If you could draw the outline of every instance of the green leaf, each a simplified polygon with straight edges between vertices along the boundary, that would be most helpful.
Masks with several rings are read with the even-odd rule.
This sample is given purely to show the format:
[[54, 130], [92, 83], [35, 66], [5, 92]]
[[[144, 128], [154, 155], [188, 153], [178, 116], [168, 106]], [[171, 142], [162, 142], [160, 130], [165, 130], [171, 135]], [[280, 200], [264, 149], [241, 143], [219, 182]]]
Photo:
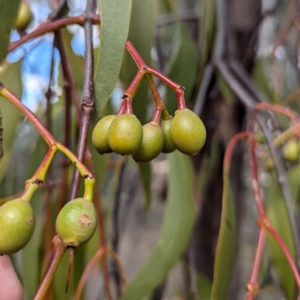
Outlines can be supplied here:
[[[277, 179], [273, 173], [272, 183], [269, 187], [265, 189], [265, 194], [267, 214], [272, 224], [285, 243], [293, 258], [295, 259], [295, 248], [293, 236], [287, 211], [282, 193], [277, 181]], [[293, 275], [283, 253], [273, 238], [269, 234], [267, 237], [267, 243], [268, 247], [282, 286], [286, 299], [294, 299], [295, 283]], [[296, 166], [287, 172], [289, 185], [294, 199], [299, 191], [299, 178], [300, 166]]]
[[233, 105], [234, 101], [234, 95], [231, 89], [227, 83], [224, 79], [219, 72], [216, 72], [216, 79], [217, 77], [218, 86], [223, 97], [227, 105]]
[[199, 25], [199, 46], [200, 50], [199, 75], [200, 79], [202, 79], [203, 73], [212, 51], [214, 39], [216, 8], [215, 10], [216, 5], [215, 0], [205, 0], [201, 2], [199, 8], [201, 15]]
[[101, 0], [100, 3], [99, 12], [101, 16], [100, 36], [101, 44], [99, 50], [99, 58], [96, 71], [95, 82], [95, 93], [97, 114], [101, 113], [106, 104], [109, 99], [118, 79], [122, 61], [129, 28], [131, 12], [132, 2], [131, 0], [126, 1], [120, 0]]
[[[82, 56], [79, 56], [75, 54], [71, 46], [71, 41], [73, 37], [71, 33], [66, 29], [61, 30], [63, 38], [66, 51], [72, 72], [75, 84], [77, 88], [81, 87], [84, 79], [84, 60]], [[63, 80], [62, 83], [63, 85]]]
[[11, 29], [15, 26], [18, 13], [19, 7], [21, 1], [19, 0], [1, 0], [0, 17], [0, 38], [1, 42], [0, 49], [0, 65], [5, 58], [6, 58], [8, 46], [9, 46]]
[[220, 229], [217, 246], [215, 259], [214, 270], [214, 274], [212, 290], [212, 300], [226, 300], [228, 297], [228, 292], [232, 274], [233, 270], [235, 253], [236, 245], [236, 227], [235, 212], [233, 200], [231, 194], [228, 177], [227, 175], [227, 180], [224, 180], [221, 221]]
[[197, 273], [196, 276], [197, 281], [197, 285], [199, 297], [202, 300], [210, 300], [211, 298], [211, 294], [212, 284], [210, 280], [202, 274], [201, 273]]
[[[4, 130], [3, 133], [4, 141], [3, 139], [4, 156], [1, 160], [0, 169], [0, 185], [7, 170], [14, 142], [16, 136], [15, 132], [21, 116], [18, 110], [7, 100], [1, 97], [0, 98], [0, 106], [3, 119], [2, 120]], [[2, 70], [0, 70], [0, 81], [9, 89], [20, 98], [22, 94], [22, 86], [20, 74], [20, 69], [21, 61], [13, 64], [5, 64], [2, 66]]]
[[125, 300], [142, 299], [146, 296], [157, 286], [162, 282], [176, 262], [179, 259], [186, 247], [194, 224], [196, 212], [193, 201], [192, 192], [193, 170], [190, 159], [177, 151], [169, 155], [169, 187], [167, 204], [161, 231], [160, 239], [157, 245], [155, 246], [147, 260], [129, 284], [120, 299]]
[[[176, 42], [175, 49], [170, 59], [168, 77], [174, 81], [185, 87], [185, 97], [187, 103], [191, 96], [196, 76], [197, 69], [198, 57], [196, 46], [189, 35], [185, 28], [180, 24], [178, 24], [174, 34], [176, 37]], [[172, 115], [177, 109], [177, 103], [176, 96], [173, 90], [167, 87], [166, 96], [166, 105], [168, 110]]]
[[[132, 43], [139, 53], [147, 65], [151, 65], [151, 49], [154, 43], [155, 27], [155, 20], [157, 9], [157, 0], [133, 0], [132, 13], [128, 38]], [[147, 114], [149, 95], [149, 87], [144, 79], [133, 101], [133, 108], [134, 112], [141, 122], [144, 123], [147, 118]], [[133, 79], [138, 69], [130, 55], [126, 51], [123, 61], [120, 76], [125, 85], [126, 89]]]
[[151, 170], [151, 166], [149, 162], [144, 162], [146, 163], [137, 163], [140, 173], [143, 184], [146, 201], [146, 209], [148, 209], [150, 207], [151, 203], [151, 196], [152, 198], [151, 191], [151, 174], [152, 176]]

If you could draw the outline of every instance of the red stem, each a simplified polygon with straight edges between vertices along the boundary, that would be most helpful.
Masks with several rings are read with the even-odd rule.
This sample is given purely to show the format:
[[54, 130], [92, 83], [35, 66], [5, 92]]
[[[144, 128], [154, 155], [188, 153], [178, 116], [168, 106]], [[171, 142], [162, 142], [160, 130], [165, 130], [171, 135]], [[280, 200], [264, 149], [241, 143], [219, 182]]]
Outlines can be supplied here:
[[32, 123], [42, 136], [49, 146], [54, 145], [56, 142], [54, 138], [51, 134], [44, 126], [34, 113], [22, 104], [18, 98], [11, 92], [8, 89], [4, 88], [1, 89], [1, 82], [0, 84], [0, 94], [2, 95], [21, 111]]
[[252, 299], [254, 295], [258, 289], [258, 281], [257, 281], [259, 269], [260, 264], [264, 246], [266, 233], [264, 228], [261, 227], [259, 233], [258, 241], [256, 251], [255, 257], [254, 259], [252, 271], [250, 279], [247, 285], [247, 291], [248, 289], [247, 298], [248, 300]]
[[[98, 219], [99, 233], [100, 247], [100, 251], [102, 248], [102, 250], [106, 249], [106, 242], [105, 229], [102, 210], [101, 201], [101, 197], [99, 189], [97, 185], [95, 183], [94, 187], [94, 191], [95, 199], [94, 201], [97, 213]], [[108, 265], [107, 260], [105, 253], [104, 252], [103, 263], [103, 272], [104, 282], [105, 288], [107, 295], [111, 295], [110, 286], [110, 278]], [[94, 166], [93, 165], [92, 160], [92, 156], [89, 150], [88, 149], [86, 156], [86, 164], [93, 174], [95, 174]]]
[[124, 100], [123, 100], [120, 107], [119, 112], [118, 110], [117, 116], [124, 114], [125, 112], [126, 106], [125, 108], [126, 104]]
[[[38, 28], [31, 32], [27, 34], [18, 40], [14, 42], [11, 43], [8, 49], [8, 53], [12, 51], [24, 43], [33, 38], [49, 33], [53, 32], [68, 25], [73, 24], [83, 25], [85, 19], [84, 15], [78, 15], [80, 16], [76, 16], [62, 19], [55, 21], [50, 22], [46, 22], [40, 25]], [[100, 17], [97, 15], [91, 16], [93, 23], [98, 24], [100, 23]]]
[[156, 106], [153, 117], [151, 123], [154, 123], [158, 125], [160, 124], [160, 120], [162, 111], [162, 107], [160, 106]]
[[[293, 111], [290, 110], [284, 106], [278, 105], [272, 103], [268, 103], [264, 102], [256, 105], [255, 108], [257, 110], [269, 110], [280, 113], [287, 116], [291, 119], [293, 125], [296, 126], [297, 124], [297, 114]], [[297, 135], [300, 136], [300, 133], [297, 132]]]
[[132, 99], [126, 96], [124, 97], [125, 107], [125, 113], [128, 114], [133, 114], [132, 101]]
[[256, 203], [258, 212], [260, 218], [262, 218], [266, 217], [266, 213], [265, 210], [262, 196], [259, 187], [258, 173], [258, 169], [256, 157], [255, 152], [255, 143], [256, 143], [254, 138], [251, 134], [248, 140], [249, 148], [250, 159], [250, 163], [252, 178], [252, 188]]
[[132, 81], [130, 85], [126, 90], [124, 94], [125, 95], [131, 98], [133, 98], [141, 84], [141, 82], [145, 74], [145, 71], [143, 69], [139, 69], [137, 73]]
[[231, 159], [233, 152], [234, 148], [236, 144], [240, 139], [246, 138], [251, 134], [248, 132], [242, 132], [238, 133], [234, 136], [231, 139], [226, 148], [225, 157], [224, 155], [223, 171], [227, 176], [229, 171]]
[[67, 249], [61, 241], [56, 235], [54, 238], [54, 242], [55, 246], [54, 247], [54, 251], [49, 265], [43, 277], [41, 284], [40, 284], [36, 293], [33, 299], [34, 300], [43, 300], [49, 288], [55, 273], [60, 262], [63, 256]]
[[129, 53], [137, 65], [139, 69], [146, 67], [147, 67], [146, 63], [144, 61], [137, 51], [133, 45], [130, 41], [127, 41], [126, 44], [126, 48]]
[[273, 237], [281, 249], [285, 256], [291, 269], [295, 279], [299, 292], [300, 290], [300, 276], [298, 272], [298, 270], [288, 249], [283, 241], [277, 232], [273, 227], [268, 219], [264, 219], [266, 220], [262, 220], [262, 225], [260, 226], [264, 226], [266, 229]]

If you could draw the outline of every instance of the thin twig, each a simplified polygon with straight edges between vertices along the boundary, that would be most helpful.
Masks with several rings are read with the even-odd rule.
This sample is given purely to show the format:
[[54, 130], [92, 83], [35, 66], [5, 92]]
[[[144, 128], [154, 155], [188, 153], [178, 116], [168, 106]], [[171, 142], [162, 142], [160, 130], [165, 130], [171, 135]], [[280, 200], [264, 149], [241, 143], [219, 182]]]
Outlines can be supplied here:
[[57, 9], [49, 15], [49, 19], [53, 21], [58, 19], [60, 18], [65, 14], [68, 9], [68, 7], [67, 0], [61, 0], [58, 5]]
[[[122, 163], [121, 167], [118, 184], [113, 205], [112, 218], [111, 240], [112, 250], [116, 253], [118, 253], [119, 247], [119, 229], [120, 231], [119, 222], [119, 216], [120, 202], [123, 185], [124, 173], [126, 165], [126, 163]], [[121, 284], [120, 271], [117, 267], [116, 263], [114, 262], [113, 261], [112, 268], [113, 266], [112, 273], [115, 282], [116, 288], [117, 297], [121, 296]]]
[[[52, 245], [52, 239], [53, 235], [52, 230], [52, 222], [51, 224], [52, 218], [52, 193], [53, 189], [50, 184], [53, 179], [53, 174], [52, 169], [50, 164], [45, 182], [46, 186], [46, 192], [45, 203], [46, 207], [45, 226], [45, 233], [44, 237], [45, 249], [45, 258], [44, 262], [46, 267], [48, 265], [51, 257]], [[52, 107], [51, 103], [52, 93], [51, 86], [54, 70], [54, 45], [53, 43], [51, 61], [51, 65], [49, 77], [49, 83], [48, 90], [46, 93], [47, 102], [46, 113], [46, 127], [51, 133], [52, 129]], [[48, 292], [48, 295], [50, 296]]]
[[60, 262], [67, 249], [65, 246], [57, 236], [55, 236], [54, 241], [54, 251], [49, 265], [46, 272], [43, 277], [42, 281], [36, 292], [35, 297], [34, 295], [33, 300], [43, 300], [49, 288], [52, 281], [53, 277]]
[[[33, 38], [35, 38], [45, 34], [54, 32], [56, 30], [66, 27], [67, 25], [74, 24], [83, 25], [85, 21], [85, 19], [84, 15], [78, 15], [80, 16], [70, 17], [51, 22], [47, 22], [43, 23], [39, 26], [33, 31], [25, 35], [17, 41], [13, 42], [9, 45], [8, 52], [10, 52], [14, 50], [21, 45]], [[98, 24], [100, 23], [100, 19], [99, 15], [94, 15], [90, 17], [92, 19], [93, 23]]]
[[[74, 81], [67, 55], [63, 41], [61, 31], [55, 31], [55, 37], [56, 45], [60, 55], [62, 71], [64, 79], [63, 81], [63, 85], [65, 96], [65, 100], [64, 139], [64, 145], [70, 149], [70, 135], [71, 113], [71, 103], [73, 98], [73, 103], [77, 114], [77, 120], [80, 120], [80, 114], [79, 101], [77, 95]], [[62, 207], [65, 201], [66, 195], [68, 174], [68, 170], [69, 164], [64, 156], [62, 159], [62, 180], [58, 202], [57, 208], [58, 212]]]
[[212, 63], [210, 63], [206, 65], [204, 72], [203, 77], [196, 99], [194, 107], [194, 112], [199, 115], [201, 115], [204, 105], [206, 99], [210, 84], [212, 80], [214, 72], [214, 67]]
[[[83, 161], [85, 154], [87, 146], [88, 132], [90, 124], [91, 115], [94, 108], [94, 88], [93, 84], [94, 68], [93, 43], [92, 45], [92, 23], [91, 18], [93, 13], [95, 9], [95, 0], [88, 0], [85, 13], [84, 29], [85, 33], [85, 66], [84, 79], [81, 109], [82, 107], [82, 115], [80, 125], [79, 139], [77, 149], [77, 156], [79, 160]], [[69, 200], [74, 199], [78, 193], [80, 181], [80, 177], [79, 173], [75, 170], [72, 182]]]
[[280, 157], [281, 156], [278, 149], [273, 145], [273, 136], [268, 127], [261, 116], [257, 114], [256, 118], [263, 132], [263, 133], [267, 140], [268, 144], [275, 166], [278, 176], [278, 182], [285, 200], [285, 205], [286, 205], [290, 221], [291, 228], [294, 240], [295, 246], [297, 264], [298, 268], [300, 264], [299, 258], [300, 260], [300, 244], [296, 220], [296, 212], [294, 208], [293, 200], [291, 192], [289, 188], [287, 178], [282, 161]]

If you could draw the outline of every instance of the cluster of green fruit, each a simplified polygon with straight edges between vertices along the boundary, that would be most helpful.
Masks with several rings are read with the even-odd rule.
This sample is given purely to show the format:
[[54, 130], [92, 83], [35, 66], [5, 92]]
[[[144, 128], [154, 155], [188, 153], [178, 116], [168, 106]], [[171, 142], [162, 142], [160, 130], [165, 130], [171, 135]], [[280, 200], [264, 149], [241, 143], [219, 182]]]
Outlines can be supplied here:
[[[295, 163], [299, 161], [300, 151], [300, 143], [298, 143], [296, 139], [293, 138], [286, 142], [282, 148], [282, 156], [284, 160], [288, 162]], [[269, 150], [264, 150], [261, 158], [264, 167], [267, 171], [271, 171], [275, 168], [275, 164], [273, 159], [269, 152]], [[256, 139], [258, 143], [262, 143], [263, 141], [261, 138], [257, 139], [256, 137]]]
[[[10, 201], [4, 204], [0, 208], [0, 255], [6, 255], [15, 253], [24, 247], [29, 241], [33, 233], [35, 225], [35, 218], [33, 209], [29, 201], [19, 198]], [[67, 203], [59, 213], [56, 220], [56, 232], [64, 244], [69, 247], [77, 247], [87, 242], [91, 237], [96, 229], [97, 219], [94, 205], [92, 201], [89, 201], [79, 198]]]
[[196, 155], [203, 146], [206, 138], [206, 130], [200, 118], [193, 112], [185, 107], [185, 109], [176, 110], [174, 118], [167, 120], [163, 120], [160, 122], [153, 121], [142, 126], [140, 122], [135, 115], [131, 114], [115, 115], [109, 115], [101, 119], [96, 125], [93, 131], [92, 137], [92, 141], [95, 147], [100, 154], [115, 152], [121, 155], [131, 155], [137, 162], [145, 162], [150, 161], [156, 157], [161, 153], [170, 153], [177, 149], [183, 153], [190, 155]]

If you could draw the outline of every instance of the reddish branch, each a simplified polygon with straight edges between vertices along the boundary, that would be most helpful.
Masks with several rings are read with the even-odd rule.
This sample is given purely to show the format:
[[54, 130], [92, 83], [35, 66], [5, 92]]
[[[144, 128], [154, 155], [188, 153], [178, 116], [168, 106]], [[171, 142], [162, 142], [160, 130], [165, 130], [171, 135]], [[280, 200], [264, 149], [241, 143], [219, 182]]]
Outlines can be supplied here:
[[56, 235], [54, 238], [54, 251], [51, 260], [47, 269], [44, 275], [40, 285], [33, 299], [34, 300], [43, 300], [48, 290], [53, 278], [56, 271], [61, 260], [67, 249], [61, 241]]

